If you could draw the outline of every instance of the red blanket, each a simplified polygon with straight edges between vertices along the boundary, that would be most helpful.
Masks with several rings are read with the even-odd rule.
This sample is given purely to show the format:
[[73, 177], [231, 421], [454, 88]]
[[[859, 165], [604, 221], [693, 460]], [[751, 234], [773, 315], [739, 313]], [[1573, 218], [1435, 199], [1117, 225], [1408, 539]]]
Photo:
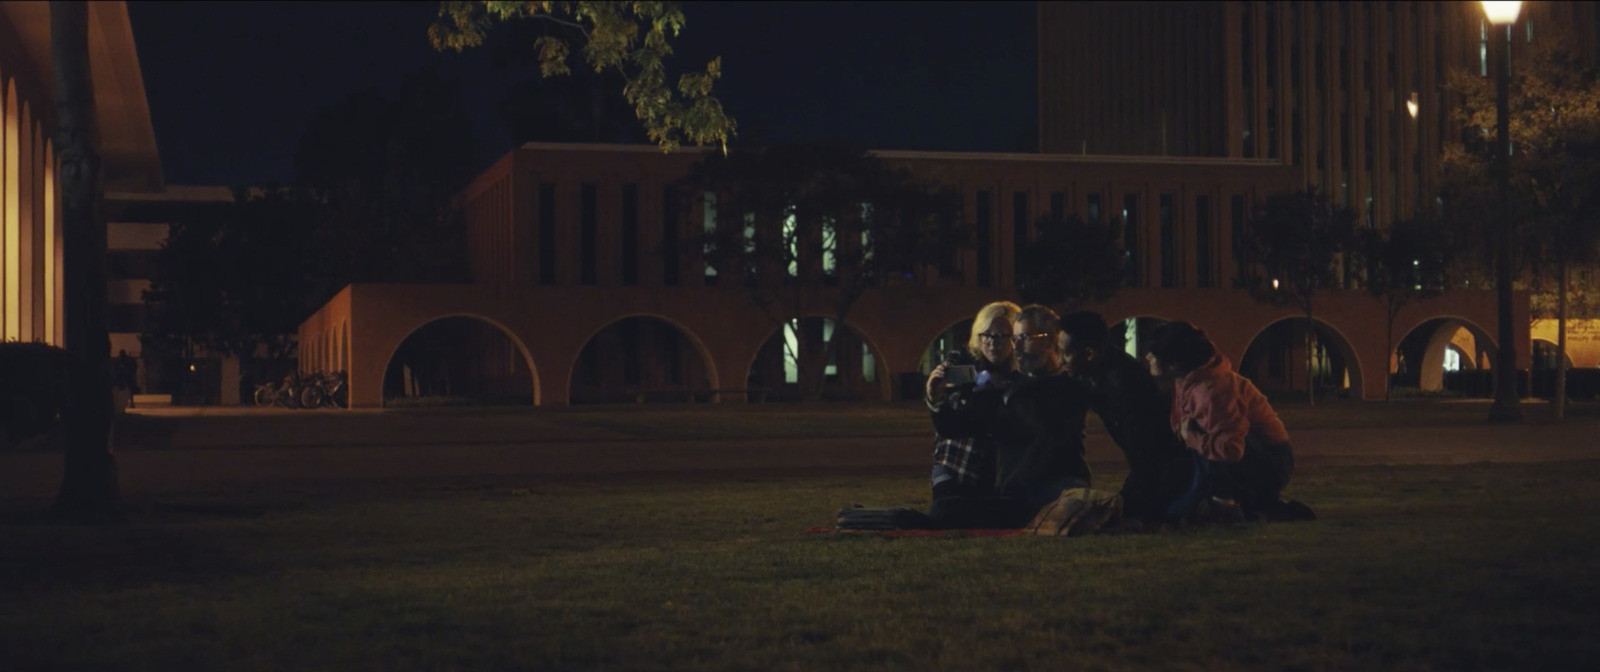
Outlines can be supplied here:
[[832, 527], [816, 526], [805, 530], [805, 534], [866, 534], [889, 537], [948, 537], [978, 536], [995, 537], [1022, 536], [1027, 534], [1025, 530], [1009, 529], [974, 529], [952, 530], [839, 530]]

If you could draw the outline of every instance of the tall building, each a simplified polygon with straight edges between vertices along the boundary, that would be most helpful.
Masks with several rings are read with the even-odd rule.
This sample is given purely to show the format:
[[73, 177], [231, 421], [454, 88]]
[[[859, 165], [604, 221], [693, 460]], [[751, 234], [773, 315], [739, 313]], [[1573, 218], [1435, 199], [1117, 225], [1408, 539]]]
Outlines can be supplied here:
[[1593, 2], [1525, 2], [1514, 32], [1490, 27], [1476, 2], [1227, 1], [1221, 2], [1042, 2], [1038, 3], [1040, 152], [1045, 153], [1193, 156], [1267, 159], [1300, 169], [1304, 183], [1318, 188], [1376, 224], [1384, 224], [1434, 206], [1435, 169], [1443, 143], [1458, 133], [1449, 119], [1455, 101], [1444, 85], [1452, 68], [1488, 76], [1488, 39], [1503, 34], [1513, 59], [1524, 46], [1561, 32], [1593, 59], [1600, 31]]
[[[450, 375], [477, 377], [498, 396], [523, 396], [540, 405], [592, 401], [701, 399], [740, 402], [793, 394], [795, 356], [829, 338], [840, 340], [828, 370], [829, 388], [841, 398], [884, 400], [920, 396], [922, 376], [942, 352], [965, 342], [968, 321], [985, 302], [1017, 299], [1015, 262], [1041, 214], [1070, 214], [1122, 227], [1125, 288], [1098, 309], [1115, 322], [1124, 347], [1137, 351], [1140, 331], [1154, 320], [1186, 320], [1206, 328], [1220, 348], [1267, 387], [1304, 389], [1308, 381], [1296, 310], [1260, 303], [1234, 286], [1233, 236], [1256, 201], [1299, 184], [1299, 172], [1277, 160], [1216, 157], [1151, 157], [877, 151], [878, 157], [957, 190], [977, 242], [945, 268], [919, 267], [864, 293], [840, 326], [823, 312], [796, 323], [778, 324], [749, 301], [739, 283], [726, 282], [686, 243], [715, 223], [716, 194], [684, 192], [678, 183], [703, 152], [689, 148], [665, 154], [654, 146], [529, 144], [512, 151], [478, 177], [461, 195], [473, 278], [467, 285], [351, 285], [300, 326], [303, 370], [348, 369], [352, 406], [377, 406], [409, 389], [421, 359], [407, 360], [413, 339], [444, 322], [476, 321], [491, 338], [460, 337], [456, 351], [474, 360]], [[1340, 290], [1320, 298], [1312, 384], [1357, 398], [1381, 397], [1392, 354], [1386, 348], [1382, 306], [1360, 290]], [[1422, 333], [1431, 357], [1440, 362], [1451, 348], [1465, 352], [1464, 367], [1478, 366], [1495, 319], [1492, 293], [1456, 292], [1406, 307], [1396, 327]], [[1528, 363], [1527, 342], [1518, 339], [1519, 362]], [[520, 395], [506, 395], [508, 381], [520, 385]], [[1526, 295], [1520, 296], [1518, 314], [1526, 315]]]
[[[919, 270], [866, 293], [846, 325], [772, 325], [679, 242], [695, 234], [717, 195], [677, 193], [672, 186], [698, 156], [692, 149], [666, 155], [647, 147], [530, 144], [509, 153], [463, 192], [473, 273], [470, 287], [352, 285], [301, 326], [301, 342], [316, 344], [305, 367], [350, 366], [353, 403], [379, 406], [401, 378], [403, 345], [412, 333], [443, 319], [476, 319], [503, 337], [474, 341], [484, 377], [499, 381], [527, 379], [534, 403], [571, 403], [586, 397], [641, 400], [668, 387], [723, 401], [742, 401], [793, 382], [791, 354], [835, 333], [847, 341], [828, 371], [859, 398], [890, 398], [914, 391], [934, 356], [965, 339], [963, 318], [987, 301], [1016, 298], [1014, 260], [1040, 213], [1076, 213], [1088, 220], [1121, 220], [1126, 287], [1101, 307], [1132, 352], [1147, 321], [1186, 320], [1205, 328], [1241, 369], [1267, 388], [1331, 387], [1357, 399], [1382, 395], [1386, 378], [1437, 390], [1446, 372], [1499, 366], [1493, 360], [1494, 294], [1462, 290], [1407, 307], [1390, 334], [1379, 304], [1360, 290], [1331, 290], [1320, 302], [1309, 375], [1303, 328], [1290, 309], [1257, 303], [1235, 287], [1234, 236], [1259, 200], [1273, 192], [1316, 186], [1378, 227], [1436, 205], [1434, 171], [1442, 145], [1453, 133], [1446, 79], [1452, 68], [1488, 74], [1488, 39], [1508, 39], [1512, 52], [1561, 31], [1592, 56], [1597, 40], [1595, 7], [1587, 3], [1529, 2], [1515, 30], [1490, 30], [1476, 3], [1230, 2], [1048, 2], [1038, 4], [1040, 154], [963, 154], [879, 151], [878, 156], [960, 191], [977, 243], [948, 270]], [[1533, 363], [1528, 330], [1518, 329], [1514, 348], [1518, 370]], [[1526, 320], [1529, 296], [1519, 291], [1513, 313]]]
[[[125, 2], [88, 2], [89, 54], [103, 173], [108, 243], [108, 318], [112, 356], [123, 350], [139, 359], [144, 392], [172, 395], [198, 401], [238, 403], [238, 363], [201, 353], [197, 360], [177, 362], [144, 354], [138, 335], [143, 326], [143, 290], [149, 287], [149, 259], [166, 237], [167, 225], [177, 213], [232, 200], [227, 188], [167, 185], [164, 178], [128, 12]], [[51, 65], [50, 2], [0, 1], [0, 339], [64, 344], [62, 298], [64, 275], [73, 271], [63, 260], [59, 170], [55, 144], [56, 114]]]

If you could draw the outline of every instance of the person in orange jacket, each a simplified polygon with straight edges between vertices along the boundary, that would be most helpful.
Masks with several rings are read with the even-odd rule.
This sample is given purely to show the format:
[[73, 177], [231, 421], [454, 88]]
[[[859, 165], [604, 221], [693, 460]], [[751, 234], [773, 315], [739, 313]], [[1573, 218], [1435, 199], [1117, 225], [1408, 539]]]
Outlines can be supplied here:
[[1214, 498], [1234, 500], [1247, 520], [1308, 520], [1316, 517], [1309, 507], [1299, 502], [1282, 500], [1281, 493], [1293, 473], [1294, 459], [1288, 431], [1264, 395], [1250, 380], [1234, 371], [1228, 358], [1220, 354], [1204, 332], [1185, 322], [1173, 322], [1157, 330], [1146, 358], [1152, 375], [1173, 380], [1175, 389], [1170, 419], [1172, 428], [1192, 451], [1202, 457], [1209, 491]]

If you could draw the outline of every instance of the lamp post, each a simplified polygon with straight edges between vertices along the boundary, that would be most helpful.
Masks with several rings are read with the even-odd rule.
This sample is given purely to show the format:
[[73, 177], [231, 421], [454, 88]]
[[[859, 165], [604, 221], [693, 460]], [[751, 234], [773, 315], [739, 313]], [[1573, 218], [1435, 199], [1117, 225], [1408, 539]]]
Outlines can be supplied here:
[[1509, 211], [1509, 116], [1508, 83], [1510, 76], [1507, 32], [1519, 14], [1521, 2], [1497, 2], [1483, 1], [1482, 5], [1487, 21], [1496, 28], [1489, 34], [1490, 59], [1495, 70], [1497, 115], [1496, 120], [1495, 166], [1499, 205], [1500, 225], [1496, 275], [1499, 342], [1494, 374], [1495, 398], [1488, 418], [1490, 422], [1521, 422], [1523, 415], [1517, 392], [1517, 371], [1514, 345], [1512, 227]]

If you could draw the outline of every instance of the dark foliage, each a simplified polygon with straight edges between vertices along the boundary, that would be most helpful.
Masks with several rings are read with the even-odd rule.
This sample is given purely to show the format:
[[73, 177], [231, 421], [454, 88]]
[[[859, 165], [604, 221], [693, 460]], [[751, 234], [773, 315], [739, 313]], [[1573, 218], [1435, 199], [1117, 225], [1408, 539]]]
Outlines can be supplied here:
[[1036, 236], [1017, 252], [1017, 288], [1023, 303], [1039, 303], [1059, 307], [1066, 312], [1089, 303], [1101, 303], [1110, 299], [1121, 286], [1124, 273], [1119, 245], [1121, 225], [1117, 219], [1110, 225], [1095, 225], [1086, 222], [1075, 213], [1064, 218], [1041, 218], [1036, 224]]

